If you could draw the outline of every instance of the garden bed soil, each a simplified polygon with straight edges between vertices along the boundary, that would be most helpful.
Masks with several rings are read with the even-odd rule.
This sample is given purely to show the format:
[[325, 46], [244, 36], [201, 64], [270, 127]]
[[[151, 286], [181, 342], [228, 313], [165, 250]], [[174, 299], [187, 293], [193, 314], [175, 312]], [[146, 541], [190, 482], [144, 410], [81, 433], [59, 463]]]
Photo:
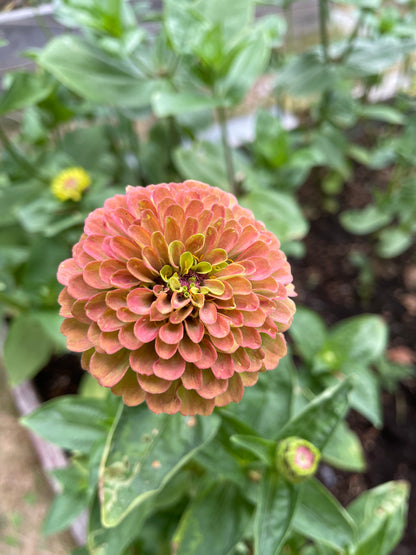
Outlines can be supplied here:
[[[311, 221], [311, 227], [305, 241], [306, 253], [304, 258], [291, 261], [295, 284], [298, 295], [297, 302], [316, 310], [330, 326], [342, 319], [364, 313], [380, 314], [388, 324], [390, 333], [389, 354], [394, 361], [412, 364], [416, 362], [415, 342], [416, 328], [416, 247], [393, 259], [380, 259], [375, 256], [371, 236], [360, 237], [349, 234], [339, 225], [337, 213], [325, 212], [322, 208], [327, 200], [321, 192], [317, 171], [299, 191], [301, 204]], [[330, 470], [322, 475], [330, 488], [344, 506], [366, 489], [391, 480], [408, 480], [412, 485], [408, 526], [404, 538], [394, 551], [394, 555], [415, 555], [416, 549], [416, 378], [405, 379], [394, 394], [383, 393], [384, 427], [378, 430], [353, 410], [349, 416], [349, 424], [359, 434], [365, 453], [368, 470], [363, 474]], [[34, 380], [43, 399], [76, 392], [83, 374], [76, 355], [68, 354], [51, 362]], [[354, 177], [345, 187], [340, 199], [342, 209], [363, 207], [370, 199], [370, 185], [375, 186], [375, 178], [379, 179], [381, 188], [388, 178], [388, 171], [375, 173], [357, 165]], [[374, 277], [373, 283], [364, 287], [358, 270], [350, 258], [353, 251], [368, 258]]]

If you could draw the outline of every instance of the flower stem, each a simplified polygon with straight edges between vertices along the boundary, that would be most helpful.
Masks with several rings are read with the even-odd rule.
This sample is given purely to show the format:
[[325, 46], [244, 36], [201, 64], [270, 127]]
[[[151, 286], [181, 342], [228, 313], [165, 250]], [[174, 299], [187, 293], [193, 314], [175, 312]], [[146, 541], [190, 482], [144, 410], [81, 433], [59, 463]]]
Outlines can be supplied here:
[[232, 150], [230, 146], [228, 138], [227, 123], [226, 112], [224, 107], [217, 107], [217, 114], [220, 126], [223, 151], [226, 169], [227, 179], [228, 180], [231, 192], [236, 195], [238, 194], [238, 189], [235, 177], [235, 172], [233, 159], [232, 154]]
[[328, 35], [328, 26], [327, 28], [328, 20], [328, 0], [319, 0], [319, 22], [320, 40], [323, 52], [324, 58], [325, 63], [327, 64], [329, 60], [328, 49], [329, 40]]

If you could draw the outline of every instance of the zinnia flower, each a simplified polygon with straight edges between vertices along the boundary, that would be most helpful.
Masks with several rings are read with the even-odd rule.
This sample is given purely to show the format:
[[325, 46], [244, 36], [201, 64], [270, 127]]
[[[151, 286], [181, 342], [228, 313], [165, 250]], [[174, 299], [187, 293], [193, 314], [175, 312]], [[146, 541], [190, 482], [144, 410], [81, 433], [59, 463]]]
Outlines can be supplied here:
[[239, 206], [234, 196], [196, 180], [143, 187], [127, 187], [125, 195], [117, 195], [87, 216], [83, 236], [73, 249], [73, 258], [61, 262], [57, 279], [65, 286], [59, 297], [61, 315], [65, 317], [61, 330], [67, 337], [68, 348], [82, 353], [82, 366], [92, 374], [102, 386], [108, 387], [129, 406], [144, 402], [155, 413], [210, 414], [215, 407], [242, 400], [244, 386], [254, 385], [261, 371], [273, 369], [287, 352], [282, 332], [289, 327], [295, 310], [293, 301], [287, 297], [294, 294], [290, 267], [276, 237], [246, 209]]
[[80, 201], [83, 191], [90, 185], [91, 181], [90, 175], [81, 167], [71, 167], [62, 171], [56, 176], [52, 182], [51, 187], [52, 192], [58, 200], [65, 202], [67, 200]]

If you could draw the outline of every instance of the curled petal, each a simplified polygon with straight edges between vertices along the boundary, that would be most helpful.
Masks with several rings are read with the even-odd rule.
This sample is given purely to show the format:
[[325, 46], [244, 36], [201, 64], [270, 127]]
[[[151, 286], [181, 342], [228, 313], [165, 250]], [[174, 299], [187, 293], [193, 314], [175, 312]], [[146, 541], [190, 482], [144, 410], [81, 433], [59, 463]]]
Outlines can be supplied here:
[[81, 274], [82, 272], [81, 268], [77, 265], [73, 258], [62, 261], [58, 267], [57, 278], [62, 285], [67, 286], [70, 278], [77, 274]]
[[162, 359], [160, 358], [154, 363], [153, 368], [155, 375], [168, 380], [175, 380], [181, 377], [185, 369], [186, 364], [183, 358], [177, 352], [174, 356], [169, 359]]
[[172, 384], [168, 390], [164, 393], [160, 394], [154, 394], [146, 393], [146, 400], [147, 404], [151, 411], [157, 414], [161, 413], [172, 414], [177, 413], [180, 409], [181, 405], [181, 401], [177, 394], [177, 384]]
[[153, 322], [146, 316], [139, 318], [134, 325], [134, 332], [137, 338], [144, 343], [152, 342], [157, 336], [159, 332], [160, 326], [159, 322]]
[[114, 394], [118, 396], [122, 396], [124, 403], [128, 406], [136, 406], [142, 403], [145, 399], [145, 393], [140, 387], [137, 380], [137, 375], [130, 371], [128, 371], [123, 377], [116, 385], [111, 388], [111, 390]]
[[238, 403], [242, 398], [244, 391], [244, 387], [243, 382], [239, 374], [234, 374], [228, 381], [228, 388], [224, 393], [217, 396], [215, 400], [216, 406], [224, 406], [232, 402]]
[[137, 287], [128, 293], [126, 300], [129, 309], [136, 314], [143, 315], [149, 314], [151, 306], [154, 301], [154, 296], [153, 291], [145, 287]]
[[106, 387], [113, 387], [118, 382], [119, 382], [126, 372], [129, 366], [129, 361], [128, 352], [124, 349], [112, 355], [102, 354], [97, 352], [92, 355], [89, 366], [90, 373], [98, 380], [100, 384]]
[[193, 390], [189, 390], [181, 386], [178, 391], [178, 395], [181, 401], [181, 406], [180, 410], [181, 414], [186, 415], [193, 415], [198, 414], [204, 416], [209, 416], [212, 412], [216, 404], [214, 399], [205, 399], [200, 396], [197, 392]]
[[62, 334], [67, 337], [67, 347], [71, 350], [77, 352], [82, 352], [87, 350], [91, 348], [92, 344], [87, 335], [88, 330], [89, 326], [87, 324], [80, 322], [74, 318], [68, 318], [62, 322], [61, 329]]
[[138, 349], [134, 351], [130, 352], [129, 359], [129, 363], [132, 369], [139, 374], [146, 375], [153, 375], [153, 366], [158, 358], [157, 354], [152, 344], [144, 344]]
[[201, 359], [202, 352], [200, 346], [192, 341], [188, 336], [184, 336], [180, 342], [178, 348], [180, 354], [185, 361], [191, 363], [196, 362]]
[[182, 338], [184, 333], [183, 331], [183, 327], [182, 323], [175, 324], [167, 323], [162, 326], [159, 331], [159, 335], [160, 339], [166, 343], [171, 344], [178, 344]]

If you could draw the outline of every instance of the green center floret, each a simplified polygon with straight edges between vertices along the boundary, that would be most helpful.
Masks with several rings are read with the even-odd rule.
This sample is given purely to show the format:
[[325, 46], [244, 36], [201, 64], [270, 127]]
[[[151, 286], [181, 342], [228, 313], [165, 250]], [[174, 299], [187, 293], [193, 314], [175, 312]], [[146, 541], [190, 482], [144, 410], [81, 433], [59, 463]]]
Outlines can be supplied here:
[[210, 263], [206, 261], [199, 261], [191, 252], [187, 251], [180, 255], [179, 268], [169, 265], [164, 265], [160, 271], [160, 275], [172, 292], [182, 293], [185, 298], [199, 294], [205, 295], [210, 292], [213, 288], [204, 285], [204, 278], [214, 278], [214, 273], [219, 270], [227, 266], [227, 261], [214, 266]]

